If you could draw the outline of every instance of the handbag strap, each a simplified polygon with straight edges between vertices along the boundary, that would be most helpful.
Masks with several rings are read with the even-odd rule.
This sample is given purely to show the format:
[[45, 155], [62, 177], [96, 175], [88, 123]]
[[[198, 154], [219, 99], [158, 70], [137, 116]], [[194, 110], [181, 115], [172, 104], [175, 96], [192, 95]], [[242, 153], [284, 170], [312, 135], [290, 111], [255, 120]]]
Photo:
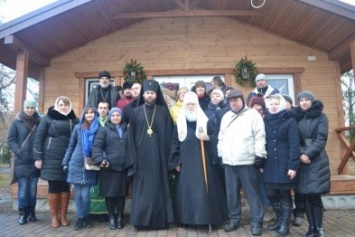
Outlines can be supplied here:
[[28, 135], [27, 136], [23, 143], [22, 142], [21, 149], [22, 149], [29, 138], [34, 130], [37, 124], [35, 124]]
[[227, 128], [241, 115], [246, 111], [248, 110], [248, 108], [244, 108], [239, 114], [236, 114], [236, 115], [230, 122], [226, 127]]

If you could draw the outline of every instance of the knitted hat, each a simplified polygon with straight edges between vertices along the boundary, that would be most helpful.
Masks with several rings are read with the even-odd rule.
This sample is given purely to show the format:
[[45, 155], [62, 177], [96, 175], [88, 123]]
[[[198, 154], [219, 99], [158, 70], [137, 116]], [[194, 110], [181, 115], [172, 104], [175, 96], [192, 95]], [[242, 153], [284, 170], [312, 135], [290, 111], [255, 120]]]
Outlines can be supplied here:
[[259, 95], [252, 97], [250, 101], [249, 106], [251, 108], [256, 104], [261, 105], [264, 110], [266, 107], [265, 101], [263, 97], [261, 96], [257, 96]]
[[195, 84], [195, 88], [200, 87], [202, 87], [206, 89], [206, 85], [204, 81], [197, 81]]
[[133, 81], [125, 81], [123, 85], [123, 90], [127, 89], [131, 89], [133, 84]]
[[305, 90], [301, 92], [297, 95], [297, 99], [299, 100], [303, 98], [307, 98], [308, 99], [312, 102], [313, 102], [315, 98], [313, 93], [307, 90]]
[[36, 108], [37, 106], [37, 105], [36, 101], [32, 100], [26, 100], [23, 102], [23, 106], [24, 108], [31, 107]]
[[222, 91], [219, 89], [214, 89], [211, 93], [210, 95], [215, 94], [219, 94], [223, 101], [224, 98], [224, 95]]
[[267, 79], [266, 75], [261, 73], [262, 74], [258, 74], [255, 79], [255, 83], [256, 82], [260, 80], [267, 80]]
[[122, 110], [121, 109], [117, 107], [113, 107], [109, 112], [109, 119], [110, 119], [113, 113], [116, 112], [118, 112], [122, 117]]
[[293, 105], [293, 101], [291, 97], [285, 94], [281, 95], [285, 98], [284, 99], [292, 105]]
[[100, 80], [101, 77], [106, 77], [110, 79], [111, 77], [111, 76], [110, 72], [109, 72], [105, 70], [100, 72], [99, 72], [98, 76]]

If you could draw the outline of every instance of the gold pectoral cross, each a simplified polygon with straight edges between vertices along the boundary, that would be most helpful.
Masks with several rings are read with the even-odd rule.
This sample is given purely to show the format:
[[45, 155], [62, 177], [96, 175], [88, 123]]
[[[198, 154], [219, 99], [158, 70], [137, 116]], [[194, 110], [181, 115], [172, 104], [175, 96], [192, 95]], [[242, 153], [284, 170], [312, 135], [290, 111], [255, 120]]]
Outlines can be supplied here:
[[147, 131], [147, 134], [151, 137], [153, 133], [153, 130], [149, 127]]

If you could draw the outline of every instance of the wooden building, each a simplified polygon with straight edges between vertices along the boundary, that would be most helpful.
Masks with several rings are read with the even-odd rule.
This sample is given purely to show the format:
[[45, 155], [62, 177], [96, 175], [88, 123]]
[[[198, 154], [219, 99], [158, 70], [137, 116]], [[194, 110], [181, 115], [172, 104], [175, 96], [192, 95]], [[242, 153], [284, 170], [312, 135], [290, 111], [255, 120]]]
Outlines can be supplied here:
[[[312, 91], [325, 105], [324, 111], [329, 117], [329, 141], [326, 148], [330, 158], [332, 177], [332, 194], [355, 193], [355, 181], [347, 174], [346, 164], [344, 160], [344, 169], [338, 169], [346, 150], [345, 144], [334, 130], [344, 126], [340, 77], [342, 73], [355, 67], [355, 7], [335, 0], [200, 0], [59, 0], [59, 1], [0, 26], [0, 63], [16, 70], [16, 91], [15, 110], [19, 111], [25, 98], [27, 76], [40, 80], [39, 110], [45, 113], [54, 102], [56, 97], [62, 95], [68, 96], [73, 101], [75, 113], [79, 114], [85, 102], [89, 81], [97, 79], [97, 73], [104, 69], [110, 71], [117, 86], [123, 84], [122, 71], [126, 63], [132, 59], [139, 61], [143, 66], [149, 78], [159, 78], [163, 80], [184, 80], [188, 77], [222, 75], [226, 83], [242, 89], [245, 97], [253, 88], [242, 88], [235, 82], [232, 71], [237, 61], [246, 56], [255, 63], [259, 70], [277, 81], [279, 76], [287, 79], [287, 91], [294, 99], [299, 91], [306, 89]], [[349, 152], [348, 157], [355, 158], [354, 152]]]

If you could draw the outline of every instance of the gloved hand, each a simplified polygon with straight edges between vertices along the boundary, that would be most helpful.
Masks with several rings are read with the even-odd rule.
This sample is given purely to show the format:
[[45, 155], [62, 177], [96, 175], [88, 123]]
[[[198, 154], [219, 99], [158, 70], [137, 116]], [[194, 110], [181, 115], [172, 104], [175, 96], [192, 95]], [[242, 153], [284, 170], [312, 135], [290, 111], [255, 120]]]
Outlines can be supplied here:
[[264, 164], [265, 158], [259, 157], [260, 156], [255, 156], [255, 158], [254, 163], [255, 167], [259, 169], [264, 167]]
[[66, 172], [68, 172], [68, 166], [66, 165], [63, 166], [63, 171]]

